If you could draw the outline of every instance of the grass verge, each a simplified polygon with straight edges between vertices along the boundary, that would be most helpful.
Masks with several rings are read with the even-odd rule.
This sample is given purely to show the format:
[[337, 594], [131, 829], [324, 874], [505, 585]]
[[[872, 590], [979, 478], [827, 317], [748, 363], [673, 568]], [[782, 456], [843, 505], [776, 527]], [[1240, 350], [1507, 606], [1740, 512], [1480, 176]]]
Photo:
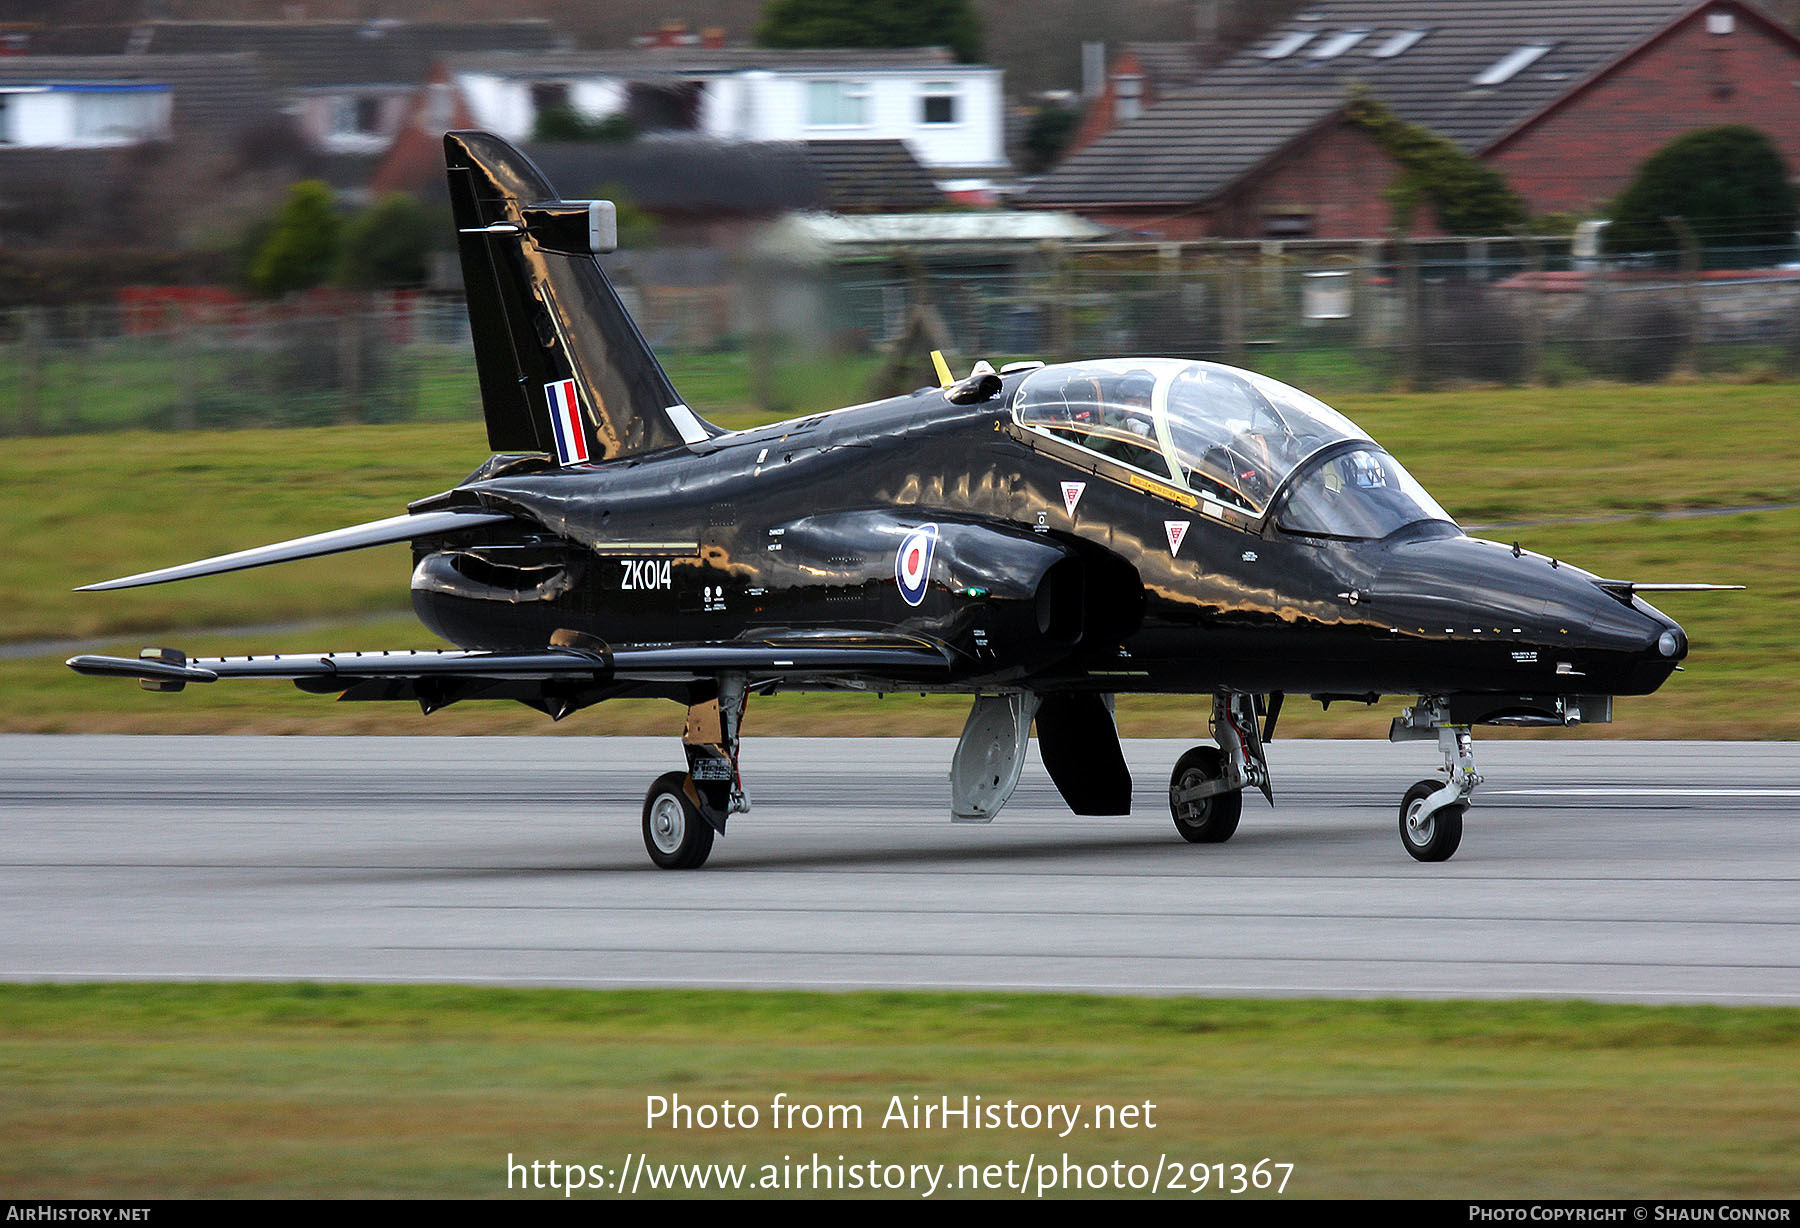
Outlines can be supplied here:
[[[0, 985], [1, 1182], [13, 1198], [241, 1196], [506, 1196], [506, 1157], [617, 1167], [630, 1152], [659, 1163], [779, 1163], [783, 1157], [981, 1165], [1069, 1156], [1081, 1163], [1294, 1163], [1288, 1194], [1309, 1197], [1789, 1197], [1800, 1169], [1800, 1013], [1793, 1010], [1610, 1006], [1581, 1003], [1268, 1002], [981, 994], [629, 992], [293, 985]], [[1154, 1104], [1150, 1127], [1074, 1131], [905, 1129], [881, 1124], [891, 1102], [967, 1095], [989, 1104]], [[754, 1129], [646, 1129], [646, 1097], [679, 1095], [684, 1102], [758, 1106]], [[768, 1106], [778, 1091], [794, 1102], [860, 1106], [862, 1127], [773, 1130]]]
[[[1669, 595], [1664, 607], [1689, 628], [1695, 649], [1688, 669], [1652, 698], [1620, 701], [1617, 720], [1601, 736], [1800, 738], [1800, 637], [1790, 613], [1800, 592], [1800, 509], [1666, 520], [1645, 513], [1800, 503], [1800, 434], [1788, 428], [1800, 385], [1769, 385], [1608, 386], [1351, 397], [1342, 408], [1398, 455], [1465, 523], [1498, 525], [1487, 532], [1622, 578], [1749, 583], [1748, 594]], [[70, 593], [80, 583], [390, 515], [411, 499], [454, 485], [487, 451], [478, 423], [199, 433], [140, 433], [11, 441], [12, 498], [1, 507], [0, 642], [111, 637], [122, 652], [165, 641], [196, 653], [433, 646], [407, 613], [405, 548], [389, 547], [166, 587], [101, 594]], [[451, 708], [426, 723], [389, 705], [337, 705], [278, 686], [196, 687], [179, 696], [149, 696], [127, 685], [74, 678], [52, 653], [0, 663], [0, 729], [202, 732], [540, 732], [553, 727], [537, 714], [502, 704]], [[783, 697], [757, 707], [750, 733], [955, 734], [967, 707], [949, 700]], [[663, 731], [679, 720], [665, 704], [607, 705], [558, 727], [577, 733]], [[1380, 735], [1392, 710], [1317, 713], [1295, 703], [1282, 718], [1293, 736]], [[1132, 698], [1121, 703], [1121, 723], [1129, 734], [1178, 733], [1203, 723], [1193, 701]], [[305, 634], [208, 635], [181, 631], [299, 621], [321, 624]]]

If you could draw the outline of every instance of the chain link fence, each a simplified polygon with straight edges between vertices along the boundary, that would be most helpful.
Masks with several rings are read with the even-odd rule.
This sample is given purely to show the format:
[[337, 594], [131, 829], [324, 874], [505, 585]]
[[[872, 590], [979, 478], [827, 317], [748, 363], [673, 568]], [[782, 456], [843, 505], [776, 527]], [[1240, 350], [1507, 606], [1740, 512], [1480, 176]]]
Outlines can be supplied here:
[[[1661, 380], [1678, 371], [1771, 380], [1800, 374], [1800, 270], [1789, 252], [1708, 253], [1707, 262], [1666, 257], [1600, 263], [1522, 241], [1381, 245], [1325, 252], [1268, 245], [1112, 245], [1042, 252], [1012, 271], [926, 268], [906, 276], [869, 277], [866, 264], [783, 270], [773, 291], [766, 274], [667, 288], [639, 278], [622, 286], [629, 304], [676, 379], [704, 380], [702, 408], [816, 409], [780, 395], [781, 364], [812, 368], [836, 405], [859, 399], [873, 361], [896, 346], [917, 344], [912, 325], [933, 314], [962, 361], [1142, 354], [1211, 359], [1254, 368], [1322, 394], [1436, 386]], [[257, 305], [231, 300], [20, 309], [0, 315], [0, 434], [50, 434], [137, 428], [160, 430], [479, 419], [481, 406], [462, 303], [419, 295], [345, 296]]]

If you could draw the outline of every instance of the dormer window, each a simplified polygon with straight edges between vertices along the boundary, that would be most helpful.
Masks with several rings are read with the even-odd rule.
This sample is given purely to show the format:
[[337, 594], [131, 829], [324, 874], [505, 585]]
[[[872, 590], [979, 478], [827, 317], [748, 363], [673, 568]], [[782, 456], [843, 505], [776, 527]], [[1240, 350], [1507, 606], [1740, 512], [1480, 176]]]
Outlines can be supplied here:
[[1333, 35], [1317, 45], [1309, 52], [1310, 58], [1317, 60], [1331, 59], [1340, 56], [1361, 42], [1371, 31], [1366, 27], [1353, 27]]
[[1315, 36], [1315, 31], [1299, 31], [1287, 34], [1262, 52], [1263, 58], [1273, 60], [1284, 59], [1294, 54]]
[[1397, 32], [1384, 42], [1372, 53], [1375, 58], [1385, 59], [1399, 56], [1412, 47], [1425, 37], [1428, 31], [1421, 28], [1413, 28]]
[[1522, 46], [1495, 63], [1473, 80], [1476, 86], [1493, 86], [1503, 84], [1540, 59], [1551, 50], [1551, 45], [1539, 43]]

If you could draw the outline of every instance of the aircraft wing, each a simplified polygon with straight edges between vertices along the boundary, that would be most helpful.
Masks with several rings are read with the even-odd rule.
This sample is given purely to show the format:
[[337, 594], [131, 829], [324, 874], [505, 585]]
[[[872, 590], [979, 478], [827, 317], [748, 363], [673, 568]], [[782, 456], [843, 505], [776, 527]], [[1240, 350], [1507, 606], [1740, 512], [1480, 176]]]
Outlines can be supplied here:
[[499, 523], [516, 519], [508, 514], [477, 511], [447, 510], [403, 515], [115, 579], [82, 586], [75, 591], [100, 591], [138, 587], [252, 568], [275, 563], [311, 558]]
[[361, 683], [438, 684], [536, 683], [604, 684], [617, 681], [678, 682], [709, 679], [726, 672], [744, 672], [759, 680], [860, 675], [927, 681], [948, 675], [952, 662], [947, 650], [924, 639], [854, 636], [829, 640], [812, 635], [798, 642], [769, 639], [642, 645], [556, 647], [514, 652], [451, 650], [298, 654], [192, 658], [171, 649], [146, 649], [138, 659], [84, 654], [67, 660], [68, 667], [86, 675], [139, 678], [149, 690], [179, 690], [191, 683], [209, 683], [228, 678], [284, 679], [315, 693], [346, 692], [345, 698], [419, 698], [418, 684], [359, 689]]

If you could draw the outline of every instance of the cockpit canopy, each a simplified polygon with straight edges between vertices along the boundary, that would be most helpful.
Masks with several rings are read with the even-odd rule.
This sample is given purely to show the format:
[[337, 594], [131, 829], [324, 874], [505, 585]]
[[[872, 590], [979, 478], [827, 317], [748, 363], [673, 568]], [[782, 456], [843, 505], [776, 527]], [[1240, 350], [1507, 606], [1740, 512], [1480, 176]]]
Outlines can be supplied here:
[[[1305, 393], [1258, 374], [1213, 363], [1167, 359], [1099, 360], [1045, 367], [1025, 378], [1014, 395], [1013, 410], [1017, 422], [1090, 450], [1254, 516], [1262, 516], [1292, 475], [1300, 474], [1277, 522], [1288, 531], [1324, 537], [1378, 537], [1415, 521], [1451, 519], [1421, 486], [1345, 416]], [[1367, 444], [1358, 450], [1333, 447], [1348, 441]], [[1331, 452], [1316, 466], [1308, 462], [1329, 448]]]

